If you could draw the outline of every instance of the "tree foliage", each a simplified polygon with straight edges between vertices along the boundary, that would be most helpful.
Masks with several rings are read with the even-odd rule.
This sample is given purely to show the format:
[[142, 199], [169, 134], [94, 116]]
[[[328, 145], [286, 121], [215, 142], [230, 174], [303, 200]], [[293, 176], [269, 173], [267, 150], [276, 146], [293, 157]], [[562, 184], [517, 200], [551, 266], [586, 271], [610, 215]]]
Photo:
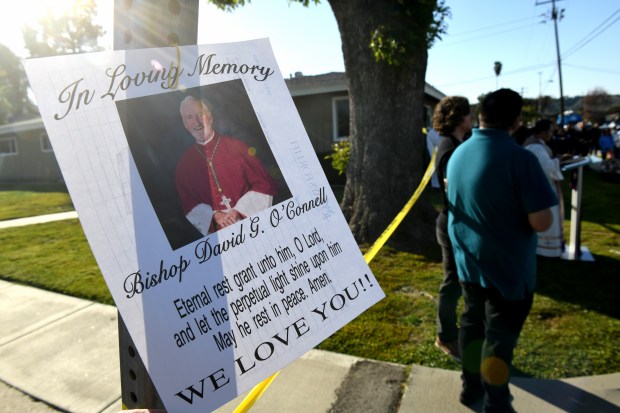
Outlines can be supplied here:
[[29, 52], [31, 57], [40, 57], [98, 51], [104, 49], [98, 45], [98, 38], [105, 33], [102, 27], [94, 22], [97, 13], [95, 0], [74, 0], [72, 7], [60, 13], [53, 9], [53, 4], [50, 8], [39, 20], [36, 26], [25, 26], [22, 31], [26, 48]]
[[[446, 31], [445, 18], [450, 16], [450, 10], [445, 5], [445, 1], [441, 0], [439, 2], [427, 0], [417, 2], [401, 0], [395, 1], [391, 11], [392, 17], [387, 19], [390, 23], [377, 26], [372, 33], [370, 45], [377, 61], [383, 61], [391, 65], [399, 65], [411, 55], [412, 51], [423, 48], [428, 50], [436, 39], [440, 39]], [[426, 31], [413, 30], [412, 27], [426, 27]]]
[[537, 99], [524, 98], [522, 111], [521, 112], [521, 118], [522, 124], [527, 125], [532, 125], [541, 118], [541, 114], [539, 112], [539, 103]]
[[0, 44], [0, 125], [16, 119], [23, 115], [34, 112], [34, 108], [28, 97], [27, 91], [28, 85], [27, 78], [20, 59], [6, 46]]
[[498, 77], [501, 73], [502, 67], [502, 63], [499, 61], [495, 61], [494, 64], [494, 72]]
[[[242, 7], [246, 4], [246, 0], [210, 0], [211, 3], [215, 5], [219, 8], [226, 11], [232, 11], [238, 7]], [[311, 3], [317, 4], [320, 3], [320, 0], [288, 0], [293, 1], [303, 4], [301, 5], [307, 6]], [[251, 2], [250, 0], [247, 0], [247, 4]]]
[[583, 116], [585, 120], [594, 123], [603, 123], [605, 120], [605, 116], [608, 108], [611, 104], [611, 97], [603, 88], [596, 88], [588, 92], [583, 98], [582, 105], [583, 103]]
[[[56, 4], [49, 4], [47, 13], [39, 19], [38, 24], [24, 27], [23, 32], [25, 46], [31, 57], [43, 57], [62, 54], [68, 54], [103, 50], [97, 43], [99, 38], [104, 34], [102, 27], [94, 23], [96, 15], [96, 4], [94, 0], [74, 0], [71, 8], [64, 10]], [[17, 120], [21, 117], [36, 113], [36, 108], [28, 97], [28, 81], [21, 60], [8, 48], [0, 43], [0, 123], [5, 123]]]
[[544, 116], [544, 114], [547, 114], [550, 110], [552, 100], [551, 96], [547, 95], [546, 95], [539, 98], [539, 104], [541, 116], [545, 117]]

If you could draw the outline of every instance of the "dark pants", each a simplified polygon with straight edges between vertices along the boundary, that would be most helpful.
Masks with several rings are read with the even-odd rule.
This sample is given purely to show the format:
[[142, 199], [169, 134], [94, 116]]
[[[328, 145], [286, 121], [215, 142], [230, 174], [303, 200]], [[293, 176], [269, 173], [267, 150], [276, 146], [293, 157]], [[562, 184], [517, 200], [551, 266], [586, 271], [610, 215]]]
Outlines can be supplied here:
[[452, 250], [452, 246], [447, 231], [447, 221], [444, 225], [438, 218], [436, 229], [436, 237], [442, 251], [442, 260], [444, 277], [439, 289], [438, 298], [437, 326], [439, 339], [443, 342], [454, 342], [458, 340], [458, 331], [456, 310], [458, 301], [462, 295], [461, 286], [459, 282], [457, 268]]
[[525, 299], [517, 301], [507, 301], [496, 288], [484, 288], [477, 284], [464, 283], [462, 288], [465, 304], [465, 308], [461, 318], [460, 339], [463, 375], [463, 391], [480, 393], [483, 388], [485, 395], [484, 404], [485, 412], [498, 412], [509, 411], [510, 402], [509, 381], [514, 349], [522, 328], [533, 302], [533, 293], [527, 293]]

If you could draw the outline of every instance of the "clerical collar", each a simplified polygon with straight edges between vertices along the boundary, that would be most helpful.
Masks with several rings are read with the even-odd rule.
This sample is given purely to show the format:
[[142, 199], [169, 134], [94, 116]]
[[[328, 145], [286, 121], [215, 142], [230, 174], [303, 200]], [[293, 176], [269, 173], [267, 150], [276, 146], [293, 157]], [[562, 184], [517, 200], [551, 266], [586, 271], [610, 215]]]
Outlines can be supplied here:
[[204, 143], [200, 142], [195, 142], [198, 144], [202, 146], [206, 146], [214, 137], [215, 135], [215, 131], [213, 130], [211, 135]]

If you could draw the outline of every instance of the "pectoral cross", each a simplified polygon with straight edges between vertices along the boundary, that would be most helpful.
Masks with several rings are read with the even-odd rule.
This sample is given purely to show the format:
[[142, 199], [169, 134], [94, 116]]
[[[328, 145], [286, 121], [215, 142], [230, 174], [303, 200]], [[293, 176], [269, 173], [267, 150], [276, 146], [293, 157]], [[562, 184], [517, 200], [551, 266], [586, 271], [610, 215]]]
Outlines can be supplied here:
[[230, 203], [231, 199], [226, 197], [223, 193], [222, 195], [222, 200], [220, 204], [226, 206], [227, 210], [227, 212], [230, 212], [232, 208]]

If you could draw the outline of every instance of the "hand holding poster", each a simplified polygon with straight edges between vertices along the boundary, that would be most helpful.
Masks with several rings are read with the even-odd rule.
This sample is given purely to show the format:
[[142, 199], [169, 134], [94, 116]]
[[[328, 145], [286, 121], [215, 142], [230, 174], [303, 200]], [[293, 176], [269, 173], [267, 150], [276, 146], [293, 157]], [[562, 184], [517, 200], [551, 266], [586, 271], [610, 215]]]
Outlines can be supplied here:
[[218, 407], [298, 358], [383, 297], [383, 293], [362, 257], [324, 175], [266, 40], [229, 44], [190, 46], [175, 48], [148, 49], [56, 57], [26, 61], [26, 68], [49, 136], [86, 235], [120, 313], [168, 411], [207, 411]]

